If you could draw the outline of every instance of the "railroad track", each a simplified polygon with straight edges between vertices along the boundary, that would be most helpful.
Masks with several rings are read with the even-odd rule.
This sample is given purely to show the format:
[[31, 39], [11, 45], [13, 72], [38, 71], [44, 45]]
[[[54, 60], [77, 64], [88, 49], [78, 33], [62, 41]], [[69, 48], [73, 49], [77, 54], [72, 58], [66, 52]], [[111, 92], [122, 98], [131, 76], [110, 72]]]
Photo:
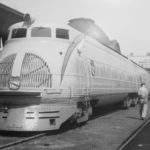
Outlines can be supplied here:
[[24, 138], [19, 139], [21, 138], [18, 139], [20, 140], [16, 140], [12, 142], [10, 142], [6, 144], [0, 145], [0, 150], [3, 149], [10, 148], [16, 145], [21, 144], [25, 142], [27, 142], [34, 139], [41, 137], [46, 135], [46, 133], [40, 133], [38, 134]]
[[148, 123], [150, 123], [150, 117], [146, 119], [143, 124], [140, 125], [139, 128], [136, 129], [125, 141], [121, 144], [117, 150], [124, 150], [127, 145], [141, 132]]

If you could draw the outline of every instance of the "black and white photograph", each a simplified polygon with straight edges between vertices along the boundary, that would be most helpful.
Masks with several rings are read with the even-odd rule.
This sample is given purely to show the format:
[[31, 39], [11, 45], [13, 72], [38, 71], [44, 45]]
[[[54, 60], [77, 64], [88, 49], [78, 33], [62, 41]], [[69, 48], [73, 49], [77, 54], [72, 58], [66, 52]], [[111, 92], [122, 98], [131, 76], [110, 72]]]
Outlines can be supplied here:
[[0, 0], [0, 150], [104, 150], [150, 150], [150, 46], [150, 0]]

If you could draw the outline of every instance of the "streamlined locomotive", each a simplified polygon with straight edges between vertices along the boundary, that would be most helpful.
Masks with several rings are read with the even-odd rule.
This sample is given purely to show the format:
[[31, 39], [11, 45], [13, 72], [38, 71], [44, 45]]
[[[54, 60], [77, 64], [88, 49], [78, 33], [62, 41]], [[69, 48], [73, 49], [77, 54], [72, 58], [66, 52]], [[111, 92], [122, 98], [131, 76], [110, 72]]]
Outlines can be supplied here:
[[12, 25], [9, 29], [8, 38], [3, 49], [0, 54], [0, 130], [11, 131], [42, 131], [59, 129], [64, 122], [68, 120], [78, 123], [87, 121], [92, 112], [93, 108], [96, 107], [124, 101], [127, 108], [131, 102], [135, 102], [137, 90], [141, 82], [144, 82], [150, 85], [150, 74], [142, 68], [108, 46], [99, 42], [91, 37], [67, 25], [48, 24], [34, 21], [31, 25], [22, 22]]

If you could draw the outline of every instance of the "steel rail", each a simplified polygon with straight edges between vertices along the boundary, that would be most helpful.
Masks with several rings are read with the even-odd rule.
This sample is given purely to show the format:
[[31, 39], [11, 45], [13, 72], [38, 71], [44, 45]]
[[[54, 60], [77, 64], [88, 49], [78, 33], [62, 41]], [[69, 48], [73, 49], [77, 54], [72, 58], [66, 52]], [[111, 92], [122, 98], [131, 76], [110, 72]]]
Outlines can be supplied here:
[[150, 121], [150, 117], [148, 118], [143, 122], [145, 123], [142, 123], [135, 131], [134, 130], [132, 134], [131, 132], [131, 134], [126, 140], [122, 142], [120, 146], [119, 146], [117, 150], [123, 150], [123, 148], [124, 148], [137, 136], [143, 129]]
[[25, 138], [17, 141], [8, 143], [9, 144], [5, 144], [1, 146], [0, 145], [0, 150], [3, 149], [7, 148], [11, 148], [13, 146], [24, 143], [25, 142], [38, 138], [43, 136], [47, 134], [45, 133], [39, 133], [41, 134], [36, 134], [36, 135]]

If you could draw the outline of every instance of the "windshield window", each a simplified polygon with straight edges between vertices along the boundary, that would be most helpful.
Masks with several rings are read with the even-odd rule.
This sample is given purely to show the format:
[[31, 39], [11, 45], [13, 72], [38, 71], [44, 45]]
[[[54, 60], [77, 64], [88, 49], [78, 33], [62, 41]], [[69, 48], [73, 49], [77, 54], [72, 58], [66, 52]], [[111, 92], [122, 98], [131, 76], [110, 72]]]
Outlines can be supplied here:
[[69, 39], [69, 31], [65, 29], [63, 29], [57, 28], [56, 31], [56, 38]]
[[39, 27], [34, 27], [33, 29], [32, 27], [31, 33], [31, 37], [51, 37], [51, 28]]
[[11, 38], [22, 38], [26, 37], [27, 29], [23, 28], [16, 28], [18, 29], [14, 29], [12, 32], [12, 34]]

